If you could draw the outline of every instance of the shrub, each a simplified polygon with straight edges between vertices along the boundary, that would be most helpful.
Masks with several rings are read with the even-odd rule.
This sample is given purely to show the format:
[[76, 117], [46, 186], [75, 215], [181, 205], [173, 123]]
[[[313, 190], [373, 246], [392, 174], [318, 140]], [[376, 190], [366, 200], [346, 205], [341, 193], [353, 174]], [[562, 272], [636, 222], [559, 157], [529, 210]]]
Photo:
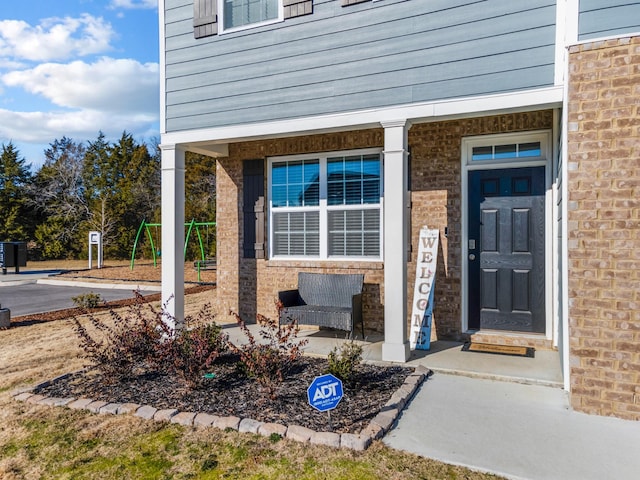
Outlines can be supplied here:
[[332, 374], [340, 379], [345, 383], [350, 383], [353, 378], [356, 367], [361, 363], [362, 359], [363, 347], [352, 340], [342, 344], [340, 348], [336, 347], [328, 354], [328, 364], [327, 373]]
[[100, 295], [92, 292], [88, 293], [82, 294], [72, 297], [71, 299], [76, 306], [81, 308], [88, 309], [92, 309], [97, 308], [102, 301], [103, 301]]
[[204, 373], [227, 347], [227, 337], [219, 326], [211, 322], [212, 316], [209, 305], [205, 305], [195, 317], [186, 317], [183, 329], [177, 331], [169, 327], [166, 320], [172, 320], [164, 310], [158, 310], [150, 304], [145, 305], [144, 298], [136, 291], [136, 302], [128, 308], [124, 315], [110, 308], [109, 315], [113, 321], [111, 326], [94, 315], [89, 315], [89, 320], [97, 332], [93, 335], [75, 318], [75, 330], [80, 338], [80, 344], [86, 358], [107, 377], [115, 381], [119, 378], [129, 378], [142, 371], [158, 371], [168, 373], [173, 373], [182, 378], [189, 387], [196, 387], [200, 382]]
[[111, 325], [90, 313], [89, 320], [96, 331], [93, 335], [74, 316], [75, 331], [79, 338], [84, 357], [109, 378], [114, 381], [119, 377], [132, 377], [139, 368], [150, 365], [156, 365], [158, 348], [163, 339], [169, 337], [172, 332], [163, 321], [163, 314], [149, 305], [148, 313], [143, 311], [144, 298], [139, 292], [135, 292], [136, 300], [134, 304], [128, 307], [127, 314], [123, 315], [111, 308], [108, 313], [112, 321]]
[[285, 376], [293, 365], [303, 354], [302, 347], [308, 343], [307, 339], [301, 340], [296, 337], [300, 329], [294, 321], [284, 326], [279, 325], [277, 321], [268, 318], [262, 315], [256, 315], [257, 322], [260, 327], [259, 333], [262, 341], [256, 339], [238, 314], [231, 312], [236, 318], [238, 325], [249, 342], [239, 346], [229, 343], [229, 349], [240, 357], [240, 364], [243, 371], [250, 377], [254, 378], [261, 386], [269, 398], [276, 399], [278, 385], [284, 381]]
[[213, 364], [218, 357], [227, 350], [228, 336], [222, 332], [222, 328], [216, 324], [211, 322], [210, 306], [206, 305], [195, 318], [189, 317], [185, 318], [185, 328], [178, 332], [164, 343], [159, 358], [167, 367], [171, 369], [186, 382], [189, 387], [196, 387], [201, 383], [204, 374]]

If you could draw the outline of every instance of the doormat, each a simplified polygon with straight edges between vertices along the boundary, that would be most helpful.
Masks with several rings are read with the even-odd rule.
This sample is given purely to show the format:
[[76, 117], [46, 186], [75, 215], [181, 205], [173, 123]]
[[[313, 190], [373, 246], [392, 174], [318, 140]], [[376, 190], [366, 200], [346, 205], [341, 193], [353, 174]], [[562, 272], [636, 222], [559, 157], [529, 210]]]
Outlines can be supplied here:
[[466, 342], [462, 347], [462, 351], [505, 355], [527, 357], [534, 358], [535, 354], [535, 348], [531, 347], [504, 345], [489, 344], [483, 343]]

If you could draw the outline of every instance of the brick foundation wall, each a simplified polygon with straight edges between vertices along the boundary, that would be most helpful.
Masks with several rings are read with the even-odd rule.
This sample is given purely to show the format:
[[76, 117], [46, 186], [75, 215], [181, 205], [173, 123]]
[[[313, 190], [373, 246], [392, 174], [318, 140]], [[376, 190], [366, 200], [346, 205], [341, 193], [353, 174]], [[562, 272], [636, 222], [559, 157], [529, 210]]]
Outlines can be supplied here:
[[574, 409], [584, 412], [640, 420], [640, 37], [610, 40], [570, 47], [568, 150], [568, 186], [569, 308], [571, 403]]
[[[240, 313], [246, 320], [253, 320], [257, 312], [274, 318], [276, 314], [274, 303], [278, 291], [295, 287], [297, 283], [297, 272], [301, 270], [337, 273], [361, 272], [365, 274], [364, 303], [364, 315], [367, 331], [383, 332], [384, 278], [384, 265], [378, 262], [295, 262], [242, 259], [242, 162], [246, 160], [296, 154], [376, 147], [383, 147], [383, 129], [369, 130], [241, 143], [230, 145], [229, 157], [218, 160], [217, 183], [217, 204], [218, 304], [222, 313], [230, 309]], [[468, 136], [548, 129], [552, 128], [553, 112], [548, 110], [414, 125], [409, 132], [409, 142], [411, 153], [412, 253], [408, 267], [408, 309], [412, 300], [418, 232], [423, 225], [440, 229], [440, 238], [434, 319], [438, 339], [462, 339], [460, 314], [461, 282], [461, 196], [460, 187], [462, 138]], [[448, 227], [448, 237], [444, 236], [444, 228]]]

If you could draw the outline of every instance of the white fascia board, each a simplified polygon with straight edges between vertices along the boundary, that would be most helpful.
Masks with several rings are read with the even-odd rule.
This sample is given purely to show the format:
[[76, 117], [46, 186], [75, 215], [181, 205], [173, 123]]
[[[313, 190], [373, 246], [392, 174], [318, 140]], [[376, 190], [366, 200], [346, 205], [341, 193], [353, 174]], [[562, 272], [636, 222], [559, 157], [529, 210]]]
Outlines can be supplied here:
[[473, 97], [440, 102], [434, 104], [434, 115], [438, 121], [442, 117], [466, 117], [484, 114], [494, 114], [535, 109], [556, 108], [562, 105], [563, 93], [562, 85], [538, 89], [477, 97]]
[[158, 0], [159, 28], [159, 53], [160, 83], [159, 87], [160, 103], [160, 134], [163, 135], [166, 133], [166, 58], [165, 17], [165, 0]]
[[473, 97], [450, 99], [436, 102], [420, 103], [365, 110], [260, 123], [241, 124], [207, 129], [199, 129], [162, 133], [161, 138], [162, 144], [181, 144], [185, 145], [201, 143], [200, 148], [206, 148], [205, 144], [234, 142], [291, 136], [326, 133], [369, 128], [380, 128], [381, 123], [405, 119], [413, 124], [436, 121], [444, 119], [503, 113], [544, 108], [556, 108], [562, 105], [563, 95], [562, 85], [531, 90]]

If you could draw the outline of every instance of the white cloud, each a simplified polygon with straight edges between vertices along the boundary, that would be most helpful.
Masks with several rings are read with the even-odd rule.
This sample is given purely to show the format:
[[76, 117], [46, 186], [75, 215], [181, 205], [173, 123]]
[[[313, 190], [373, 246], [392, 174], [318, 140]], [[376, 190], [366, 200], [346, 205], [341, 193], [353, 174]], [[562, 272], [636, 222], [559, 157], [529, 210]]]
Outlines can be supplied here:
[[110, 6], [113, 8], [119, 8], [138, 9], [136, 8], [144, 9], [157, 8], [158, 4], [158, 0], [112, 0]]
[[49, 144], [55, 139], [64, 136], [81, 141], [91, 140], [95, 138], [99, 131], [103, 131], [107, 137], [117, 138], [124, 131], [137, 135], [146, 133], [149, 129], [149, 125], [158, 120], [154, 116], [146, 114], [139, 114], [128, 112], [121, 112], [115, 115], [93, 110], [86, 110], [71, 112], [18, 112], [0, 109], [0, 142], [14, 141], [37, 144]]
[[30, 65], [28, 65], [23, 62], [13, 60], [5, 59], [4, 59], [0, 57], [0, 72], [6, 70], [16, 70], [24, 68], [26, 68]]
[[10, 72], [0, 77], [0, 83], [9, 88], [21, 88], [32, 94], [42, 96], [59, 108], [47, 111], [31, 112], [0, 109], [0, 141], [12, 141], [36, 144], [47, 144], [63, 135], [82, 141], [94, 139], [98, 131], [103, 131], [107, 137], [116, 138], [125, 130], [135, 136], [148, 136], [150, 132], [156, 131], [159, 114], [159, 68], [157, 63], [144, 64], [130, 59], [115, 59], [104, 57], [93, 63], [77, 61], [68, 64], [46, 63], [27, 70]]
[[36, 61], [46, 61], [102, 53], [111, 49], [110, 41], [115, 37], [115, 32], [109, 23], [98, 17], [94, 17], [88, 14], [84, 14], [78, 18], [52, 18], [43, 20], [40, 25], [32, 26], [21, 20], [6, 20], [0, 21], [0, 59], [9, 58]]
[[39, 65], [32, 69], [10, 72], [0, 77], [1, 81], [8, 87], [19, 87], [30, 93], [42, 96], [61, 107], [76, 109], [92, 109], [113, 112], [124, 111], [158, 113], [159, 68], [157, 63], [142, 64], [132, 59], [115, 59], [104, 57], [93, 63], [78, 61], [67, 64], [47, 63]]
[[[106, 56], [97, 57], [113, 50], [112, 44], [117, 35], [110, 23], [101, 17], [84, 14], [77, 17], [48, 18], [33, 26], [21, 20], [0, 20], [0, 143], [15, 142], [31, 161], [42, 162], [41, 152], [51, 142], [64, 136], [80, 141], [93, 140], [99, 131], [104, 132], [108, 139], [118, 139], [124, 130], [138, 138], [148, 138], [158, 134], [159, 110], [159, 67], [157, 63], [142, 63], [134, 59], [117, 59]], [[157, 0], [113, 0], [112, 4], [125, 8], [149, 8], [157, 6]]]

